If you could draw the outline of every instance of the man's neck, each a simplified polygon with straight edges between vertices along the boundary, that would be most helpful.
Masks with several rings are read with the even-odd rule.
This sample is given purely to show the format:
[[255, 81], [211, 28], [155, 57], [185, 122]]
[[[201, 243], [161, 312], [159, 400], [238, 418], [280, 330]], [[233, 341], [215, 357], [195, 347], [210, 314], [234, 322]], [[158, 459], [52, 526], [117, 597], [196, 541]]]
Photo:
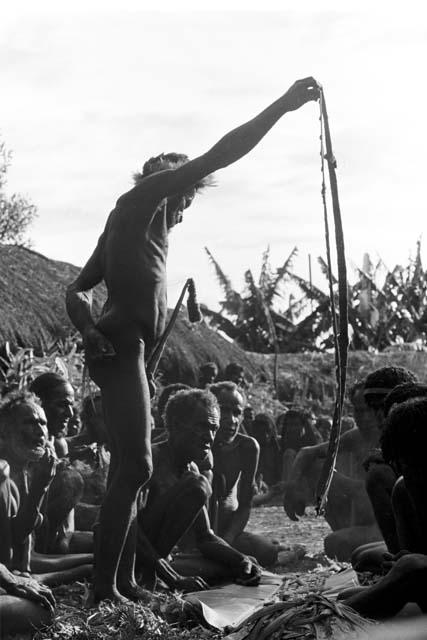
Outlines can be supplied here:
[[241, 438], [241, 434], [238, 433], [233, 439], [232, 441], [221, 441], [215, 442], [215, 450], [220, 451], [226, 452], [230, 452], [237, 448], [239, 446]]

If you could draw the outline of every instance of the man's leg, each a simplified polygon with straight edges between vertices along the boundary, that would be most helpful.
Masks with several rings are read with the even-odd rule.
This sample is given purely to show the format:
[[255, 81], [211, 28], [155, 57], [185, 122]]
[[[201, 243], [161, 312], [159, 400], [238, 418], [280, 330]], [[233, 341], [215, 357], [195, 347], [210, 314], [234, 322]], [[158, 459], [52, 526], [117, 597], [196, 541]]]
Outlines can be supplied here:
[[208, 482], [204, 476], [191, 473], [188, 473], [158, 499], [155, 504], [144, 510], [140, 515], [140, 520], [144, 532], [159, 555], [163, 558], [167, 557], [192, 524], [202, 508], [206, 503], [212, 493]]
[[355, 549], [368, 543], [381, 541], [381, 533], [375, 524], [370, 526], [358, 526], [345, 528], [331, 533], [325, 538], [324, 543], [325, 552], [328, 557], [335, 559], [341, 562], [349, 562]]
[[31, 555], [30, 569], [31, 573], [38, 574], [61, 572], [66, 570], [93, 563], [93, 554], [51, 554], [47, 555], [38, 553], [33, 551]]
[[233, 547], [245, 555], [256, 557], [255, 558], [261, 566], [266, 567], [272, 566], [277, 562], [279, 551], [279, 545], [274, 543], [266, 537], [243, 531], [233, 542]]
[[[180, 481], [161, 496], [155, 503], [141, 513], [140, 517], [144, 533], [161, 558], [166, 558], [190, 528], [200, 511], [207, 503], [211, 494], [211, 488], [206, 478], [201, 475], [186, 474]], [[211, 584], [225, 578], [230, 578], [231, 573], [229, 568], [206, 559], [199, 552], [195, 553], [178, 554], [173, 560], [171, 566], [178, 574], [189, 577], [196, 575], [208, 580]], [[143, 550], [145, 545], [138, 543], [137, 562], [138, 570], [142, 569], [144, 584], [152, 588], [153, 580], [147, 571]], [[151, 579], [151, 583], [146, 582]]]
[[[117, 588], [117, 572], [132, 521], [136, 514], [136, 501], [139, 490], [148, 480], [151, 474], [150, 420], [150, 399], [145, 370], [143, 342], [135, 339], [125, 347], [116, 340], [112, 341], [116, 350], [116, 355], [112, 362], [106, 364], [101, 376], [96, 376], [100, 381], [103, 405], [107, 429], [116, 449], [116, 460], [110, 473], [108, 490], [101, 508], [97, 535], [94, 580], [94, 596], [97, 601], [104, 599], [123, 599]], [[130, 545], [125, 551], [125, 556], [130, 554], [131, 558], [123, 558], [126, 571], [130, 574], [135, 551]], [[131, 583], [135, 580], [133, 575], [127, 575], [127, 581]], [[122, 571], [121, 582], [126, 581]], [[128, 340], [132, 340], [132, 336], [127, 335]]]
[[32, 633], [34, 629], [38, 629], [49, 626], [53, 621], [53, 614], [39, 604], [23, 598], [0, 594], [0, 631], [1, 637], [5, 637], [10, 634], [17, 638], [16, 634]]
[[372, 586], [354, 590], [346, 590], [340, 594], [339, 599], [362, 615], [368, 617], [381, 619], [395, 615], [409, 602], [416, 602], [423, 612], [427, 614], [427, 592], [426, 588], [427, 578], [427, 556], [419, 554], [409, 554], [399, 559], [388, 574]]

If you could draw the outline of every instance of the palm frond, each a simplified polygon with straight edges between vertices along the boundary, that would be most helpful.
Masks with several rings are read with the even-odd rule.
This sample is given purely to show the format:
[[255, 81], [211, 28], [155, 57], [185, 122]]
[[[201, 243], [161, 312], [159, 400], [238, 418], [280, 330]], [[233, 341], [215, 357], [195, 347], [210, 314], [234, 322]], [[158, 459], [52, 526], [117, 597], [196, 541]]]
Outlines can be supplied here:
[[240, 294], [233, 289], [230, 279], [226, 275], [221, 268], [219, 264], [206, 246], [205, 250], [208, 256], [209, 260], [213, 266], [219, 283], [225, 294], [225, 302], [222, 303], [227, 312], [231, 314], [237, 314], [242, 304], [242, 300]]
[[265, 293], [269, 287], [271, 280], [270, 254], [270, 246], [268, 245], [262, 256], [262, 260], [259, 281], [258, 285], [261, 291]]
[[[329, 271], [328, 266], [325, 260], [320, 256], [317, 259], [323, 274], [328, 280], [329, 277]], [[334, 285], [337, 284], [338, 281], [332, 272], [332, 281]]]
[[278, 287], [281, 282], [285, 276], [291, 271], [293, 267], [293, 263], [294, 259], [298, 253], [298, 248], [295, 246], [281, 267], [276, 270], [276, 273], [274, 278], [271, 282], [270, 286], [265, 296], [267, 303], [271, 304], [274, 297], [278, 295]]
[[288, 272], [290, 278], [296, 283], [309, 299], [315, 300], [320, 303], [329, 298], [325, 293], [313, 285], [305, 279], [295, 274]]

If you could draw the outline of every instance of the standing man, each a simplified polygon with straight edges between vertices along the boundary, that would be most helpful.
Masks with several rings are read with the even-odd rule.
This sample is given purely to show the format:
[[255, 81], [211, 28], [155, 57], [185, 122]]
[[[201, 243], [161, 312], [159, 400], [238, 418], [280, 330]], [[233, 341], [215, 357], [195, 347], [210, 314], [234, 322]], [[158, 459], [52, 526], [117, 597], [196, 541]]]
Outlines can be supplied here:
[[[145, 364], [164, 331], [167, 311], [166, 289], [166, 267], [169, 231], [182, 220], [184, 210], [190, 205], [198, 191], [209, 183], [209, 176], [215, 171], [233, 163], [252, 150], [282, 116], [319, 97], [319, 88], [313, 77], [298, 81], [281, 97], [254, 118], [226, 135], [206, 153], [190, 161], [186, 155], [174, 153], [162, 154], [145, 163], [142, 174], [135, 175], [135, 187], [120, 197], [111, 213], [93, 254], [76, 280], [67, 289], [67, 310], [72, 321], [82, 335], [90, 374], [101, 390], [106, 422], [111, 442], [111, 464], [108, 489], [101, 511], [97, 542], [94, 578], [94, 600], [136, 598], [139, 594], [134, 575], [137, 499], [140, 489], [150, 478], [152, 468], [150, 446], [151, 417], [150, 412], [150, 386], [146, 373]], [[91, 289], [104, 279], [109, 297], [98, 322], [91, 315]]]

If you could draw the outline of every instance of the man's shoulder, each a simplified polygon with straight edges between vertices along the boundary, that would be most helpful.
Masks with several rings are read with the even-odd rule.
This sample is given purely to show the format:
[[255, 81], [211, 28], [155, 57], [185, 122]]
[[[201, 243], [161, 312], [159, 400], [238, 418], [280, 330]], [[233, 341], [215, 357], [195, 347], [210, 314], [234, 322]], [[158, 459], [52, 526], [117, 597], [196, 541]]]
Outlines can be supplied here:
[[255, 452], [259, 451], [259, 445], [256, 439], [251, 436], [245, 435], [239, 433], [236, 437], [236, 439], [240, 449], [245, 452]]
[[363, 440], [362, 436], [358, 428], [354, 427], [348, 431], [343, 434], [341, 438], [341, 444], [346, 446], [347, 448], [355, 445], [359, 445]]
[[115, 208], [112, 213], [121, 211], [128, 208], [137, 205], [139, 206], [147, 203], [149, 209], [153, 202], [161, 200], [164, 197], [160, 194], [165, 190], [165, 186], [162, 191], [162, 176], [156, 176], [156, 180], [154, 182], [148, 175], [136, 185], [124, 193], [117, 199]]

